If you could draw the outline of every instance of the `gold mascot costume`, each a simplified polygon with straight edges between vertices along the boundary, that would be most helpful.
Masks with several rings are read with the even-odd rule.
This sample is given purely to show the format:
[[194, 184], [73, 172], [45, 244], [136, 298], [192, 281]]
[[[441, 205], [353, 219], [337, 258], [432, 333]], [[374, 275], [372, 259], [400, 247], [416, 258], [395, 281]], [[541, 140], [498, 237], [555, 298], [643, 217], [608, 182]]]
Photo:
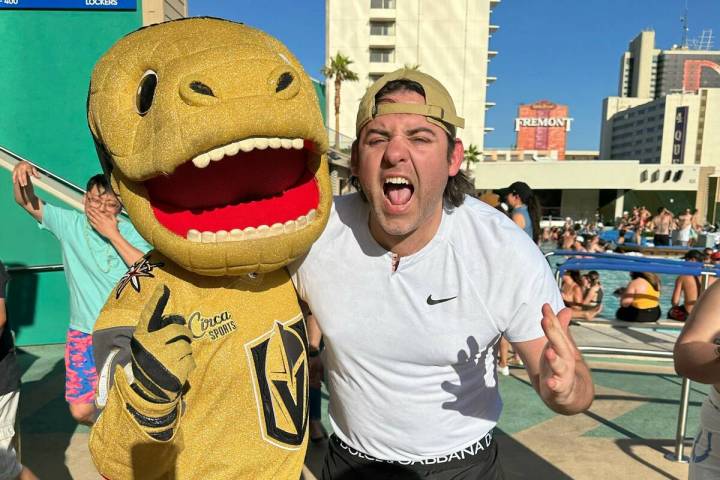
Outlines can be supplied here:
[[143, 28], [119, 40], [98, 62], [93, 71], [88, 101], [88, 120], [101, 161], [136, 228], [156, 248], [130, 269], [114, 289], [96, 324], [93, 337], [98, 375], [98, 405], [104, 408], [90, 434], [90, 451], [100, 474], [109, 479], [299, 479], [307, 444], [308, 390], [307, 342], [304, 321], [285, 266], [305, 253], [322, 232], [332, 203], [327, 166], [327, 136], [312, 83], [292, 54], [278, 40], [256, 29], [221, 19], [191, 18]]

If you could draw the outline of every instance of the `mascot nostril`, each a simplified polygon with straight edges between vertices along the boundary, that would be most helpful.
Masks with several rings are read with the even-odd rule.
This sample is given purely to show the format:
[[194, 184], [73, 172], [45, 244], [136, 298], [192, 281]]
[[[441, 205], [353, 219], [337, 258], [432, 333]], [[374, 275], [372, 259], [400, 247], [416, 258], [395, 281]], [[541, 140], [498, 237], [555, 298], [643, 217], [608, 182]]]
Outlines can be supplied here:
[[198, 81], [194, 81], [190, 83], [190, 89], [197, 93], [204, 95], [210, 96], [214, 97], [215, 96], [211, 88], [203, 83]]
[[[116, 480], [139, 478], [208, 478], [299, 479], [307, 445], [308, 405], [308, 362], [305, 324], [286, 266], [306, 254], [322, 232], [330, 214], [331, 194], [327, 162], [328, 139], [311, 80], [283, 43], [258, 30], [229, 21], [209, 18], [191, 18], [145, 27], [119, 40], [98, 62], [93, 71], [88, 102], [88, 121], [98, 153], [134, 225], [155, 248], [128, 270], [111, 295], [95, 324], [93, 343], [99, 375], [97, 403], [103, 410], [90, 435], [90, 452], [101, 475]], [[180, 86], [181, 103], [168, 91], [171, 85]], [[177, 44], [188, 45], [178, 57]]]

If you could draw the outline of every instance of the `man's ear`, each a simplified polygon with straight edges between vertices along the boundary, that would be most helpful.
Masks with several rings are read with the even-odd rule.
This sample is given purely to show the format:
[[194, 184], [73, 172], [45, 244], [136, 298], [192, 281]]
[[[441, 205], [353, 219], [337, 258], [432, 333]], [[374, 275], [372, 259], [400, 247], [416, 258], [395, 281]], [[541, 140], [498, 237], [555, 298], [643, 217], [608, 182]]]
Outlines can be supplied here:
[[358, 140], [356, 139], [351, 146], [351, 150], [350, 167], [352, 176], [357, 176], [357, 172], [359, 159], [358, 158]]
[[454, 146], [452, 154], [450, 159], [448, 176], [452, 177], [453, 176], [457, 175], [462, 165], [464, 158], [464, 147], [461, 139], [457, 137], [454, 141]]

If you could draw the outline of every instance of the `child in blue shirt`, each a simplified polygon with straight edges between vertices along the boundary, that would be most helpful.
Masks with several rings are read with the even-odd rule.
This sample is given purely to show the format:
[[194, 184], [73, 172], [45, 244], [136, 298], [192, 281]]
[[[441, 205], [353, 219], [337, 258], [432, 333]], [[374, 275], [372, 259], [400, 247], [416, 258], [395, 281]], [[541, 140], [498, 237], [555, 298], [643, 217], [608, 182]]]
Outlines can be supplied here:
[[132, 264], [141, 259], [145, 253], [152, 248], [138, 233], [130, 222], [119, 216], [122, 206], [105, 176], [96, 174], [88, 181], [84, 198], [84, 213], [58, 207], [44, 202], [35, 195], [31, 177], [40, 178], [37, 170], [29, 162], [20, 162], [13, 170], [14, 197], [17, 203], [39, 222], [41, 228], [50, 231], [61, 243], [64, 269], [70, 295], [70, 319], [65, 354], [66, 376], [66, 396], [72, 416], [80, 423], [91, 424], [95, 416], [94, 398], [97, 379], [92, 347], [92, 329], [101, 309], [114, 286]]

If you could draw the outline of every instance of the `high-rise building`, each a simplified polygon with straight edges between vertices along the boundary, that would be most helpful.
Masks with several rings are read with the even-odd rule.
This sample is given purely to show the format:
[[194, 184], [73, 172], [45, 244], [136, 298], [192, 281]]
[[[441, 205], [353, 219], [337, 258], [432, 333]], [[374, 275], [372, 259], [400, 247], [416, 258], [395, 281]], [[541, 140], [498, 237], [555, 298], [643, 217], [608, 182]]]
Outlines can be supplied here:
[[622, 57], [618, 90], [619, 97], [609, 97], [604, 100], [600, 152], [600, 159], [635, 160], [649, 164], [691, 164], [707, 166], [720, 165], [720, 140], [712, 133], [720, 130], [720, 51], [707, 50], [710, 41], [705, 42], [702, 49], [691, 49], [686, 46], [663, 50], [656, 49], [654, 31], [642, 31], [631, 43]]
[[669, 94], [681, 92], [688, 93], [696, 93], [701, 88], [720, 88], [720, 51], [715, 51], [674, 46], [671, 50], [660, 50], [655, 47], [655, 31], [648, 30], [640, 33], [629, 45], [628, 50], [622, 55], [618, 91], [619, 97], [650, 98], [658, 98]]
[[[355, 138], [355, 120], [358, 103], [369, 85], [384, 74], [405, 66], [415, 67], [437, 78], [451, 93], [459, 115], [465, 118], [465, 128], [458, 133], [466, 145], [475, 144], [481, 152], [484, 146], [485, 122], [485, 111], [495, 104], [486, 100], [486, 86], [496, 79], [488, 76], [488, 61], [498, 53], [489, 49], [489, 36], [499, 28], [490, 23], [491, 8], [500, 3], [500, 0], [413, 0], [326, 0], [326, 60], [340, 53], [353, 61], [351, 67], [358, 75], [359, 81], [341, 83], [340, 133], [348, 140]], [[328, 126], [335, 127], [334, 99], [334, 83], [330, 80], [326, 85]]]

